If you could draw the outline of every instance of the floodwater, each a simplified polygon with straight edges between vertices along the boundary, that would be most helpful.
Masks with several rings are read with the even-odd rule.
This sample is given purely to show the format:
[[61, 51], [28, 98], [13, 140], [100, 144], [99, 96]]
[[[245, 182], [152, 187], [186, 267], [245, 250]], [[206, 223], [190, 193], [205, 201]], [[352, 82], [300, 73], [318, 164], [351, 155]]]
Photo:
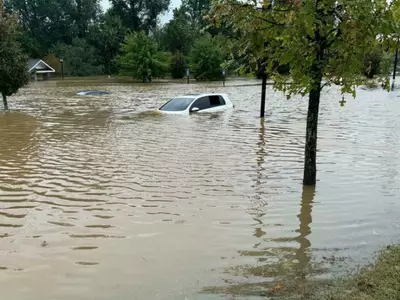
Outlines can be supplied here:
[[[374, 252], [387, 244], [399, 241], [400, 223], [400, 155], [400, 94], [375, 90], [359, 89], [357, 100], [348, 99], [344, 108], [339, 106], [340, 95], [334, 89], [324, 93], [320, 115], [318, 165], [318, 183], [316, 188], [303, 188], [301, 183], [307, 101], [300, 98], [290, 100], [269, 88], [267, 94], [267, 117], [263, 125], [258, 118], [260, 87], [252, 85], [252, 81], [230, 81], [224, 89], [219, 83], [199, 84], [163, 84], [143, 85], [82, 83], [39, 82], [22, 89], [18, 95], [9, 99], [12, 112], [0, 114], [0, 286], [3, 299], [234, 299], [254, 299], [279, 281], [285, 284], [291, 278], [314, 280], [329, 278], [371, 259]], [[150, 112], [174, 95], [200, 91], [227, 92], [236, 106], [232, 112], [186, 116], [164, 116]], [[90, 88], [105, 89], [113, 94], [99, 97], [75, 96], [76, 91]]]

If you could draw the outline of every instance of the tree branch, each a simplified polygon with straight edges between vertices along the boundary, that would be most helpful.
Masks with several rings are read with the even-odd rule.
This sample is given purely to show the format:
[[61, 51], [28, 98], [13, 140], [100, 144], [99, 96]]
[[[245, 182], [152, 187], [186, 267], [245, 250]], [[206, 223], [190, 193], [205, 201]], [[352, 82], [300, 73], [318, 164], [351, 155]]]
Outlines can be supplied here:
[[324, 38], [328, 38], [331, 34], [340, 29], [336, 27], [336, 28], [331, 29], [333, 30], [328, 31], [328, 32], [324, 37]]
[[337, 32], [334, 38], [327, 43], [326, 42], [326, 47], [329, 48], [336, 40], [337, 42], [337, 39], [341, 36], [342, 32], [340, 28], [339, 29], [338, 27]]
[[338, 18], [342, 23], [343, 21], [343, 17], [339, 14], [340, 13], [335, 10], [333, 13], [336, 18]]
[[325, 83], [321, 85], [320, 90], [320, 91], [326, 86], [330, 85], [330, 84], [328, 81], [326, 82]]
[[262, 17], [256, 16], [254, 17], [258, 19], [266, 22], [276, 26], [286, 26], [286, 23], [279, 23], [275, 21], [264, 18]]
[[[279, 23], [273, 20], [270, 20], [262, 17], [256, 16], [254, 17], [256, 18], [271, 24], [273, 25], [280, 26], [284, 26], [287, 24], [285, 23]], [[259, 9], [254, 6], [249, 4], [243, 4], [235, 3], [234, 6], [237, 6], [241, 8], [247, 8], [249, 7]], [[262, 8], [261, 8], [263, 10], [267, 10]]]

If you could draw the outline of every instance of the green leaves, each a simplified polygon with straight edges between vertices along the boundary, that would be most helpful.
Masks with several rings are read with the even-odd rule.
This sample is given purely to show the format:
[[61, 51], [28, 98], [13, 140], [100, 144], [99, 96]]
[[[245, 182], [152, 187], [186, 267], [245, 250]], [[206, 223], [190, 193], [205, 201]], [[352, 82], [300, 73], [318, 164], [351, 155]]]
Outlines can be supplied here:
[[28, 83], [29, 76], [27, 66], [28, 59], [22, 52], [21, 48], [17, 40], [19, 33], [19, 29], [17, 19], [10, 15], [4, 14], [0, 11], [0, 65], [0, 94], [9, 96], [17, 92], [19, 88]]
[[[263, 10], [258, 9], [252, 4], [246, 4], [233, 0], [214, 0], [210, 17], [220, 23], [224, 22], [230, 25], [237, 34], [239, 44], [246, 45], [246, 50], [243, 54], [259, 59], [266, 58], [267, 62], [267, 72], [271, 75], [275, 88], [283, 91], [289, 95], [297, 93], [307, 94], [319, 78], [314, 71], [319, 69], [328, 85], [333, 84], [339, 84], [343, 93], [349, 93], [355, 96], [355, 87], [365, 83], [366, 79], [362, 74], [365, 70], [366, 58], [374, 45], [378, 45], [378, 39], [385, 41], [389, 32], [393, 32], [395, 23], [389, 4], [384, 0], [371, 1], [367, 0], [329, 0], [275, 1], [273, 9]], [[382, 65], [375, 61], [371, 67], [375, 68], [373, 73], [381, 73], [383, 78], [378, 80], [383, 82], [387, 76], [387, 61], [382, 62]], [[289, 64], [290, 70], [290, 85], [287, 78], [277, 74], [277, 66]], [[243, 68], [255, 67], [247, 61], [243, 60], [245, 64]], [[392, 7], [400, 7], [399, 0], [395, 0]], [[383, 49], [382, 58], [387, 56]]]
[[102, 73], [102, 67], [96, 58], [95, 49], [90, 45], [83, 39], [75, 38], [72, 43], [72, 45], [58, 44], [53, 50], [55, 54], [59, 57], [64, 59], [65, 73], [74, 76], [81, 76], [98, 75]]
[[142, 0], [111, 0], [111, 7], [110, 12], [112, 15], [120, 17], [124, 26], [129, 29], [133, 31], [144, 31], [148, 33], [155, 29], [157, 22], [158, 17], [163, 13], [167, 11], [171, 0], [140, 1]]
[[168, 53], [158, 51], [158, 46], [154, 39], [148, 36], [143, 32], [136, 33], [132, 33], [127, 36], [121, 47], [121, 54], [118, 59], [119, 64], [121, 68], [120, 75], [126, 75], [146, 81], [151, 81], [152, 77], [161, 77], [165, 75], [169, 69], [170, 59], [170, 54]]
[[175, 52], [171, 60], [171, 64], [170, 68], [172, 77], [178, 79], [180, 79], [184, 77], [185, 75], [185, 71], [187, 67], [186, 59], [185, 58], [183, 54], [179, 52]]
[[7, 0], [6, 3], [7, 8], [18, 16], [20, 24], [24, 31], [24, 48], [34, 57], [42, 57], [47, 54], [50, 48], [59, 43], [65, 43], [70, 44], [75, 37], [84, 38], [88, 33], [89, 25], [97, 21], [100, 14], [99, 0], [82, 0], [78, 1], [72, 0], [37, 0], [33, 1]]
[[174, 15], [173, 19], [166, 24], [164, 29], [162, 42], [169, 51], [173, 52], [178, 51], [186, 55], [189, 53], [190, 49], [193, 44], [196, 34], [198, 34], [198, 31], [194, 29], [188, 15], [187, 15], [185, 7], [182, 6], [178, 9], [174, 9]]
[[221, 66], [225, 59], [224, 51], [223, 51], [221, 38], [217, 37], [212, 38], [210, 35], [206, 34], [195, 42], [189, 57], [190, 63], [190, 68], [194, 74], [195, 78], [201, 80], [213, 80], [221, 78]]
[[115, 59], [119, 52], [121, 43], [124, 41], [126, 30], [122, 25], [122, 22], [119, 17], [107, 14], [102, 18], [100, 23], [92, 25], [89, 30], [89, 35], [88, 39], [93, 46], [95, 47], [97, 56], [98, 56], [102, 64], [104, 65], [106, 74], [115, 73], [117, 68], [115, 61]]

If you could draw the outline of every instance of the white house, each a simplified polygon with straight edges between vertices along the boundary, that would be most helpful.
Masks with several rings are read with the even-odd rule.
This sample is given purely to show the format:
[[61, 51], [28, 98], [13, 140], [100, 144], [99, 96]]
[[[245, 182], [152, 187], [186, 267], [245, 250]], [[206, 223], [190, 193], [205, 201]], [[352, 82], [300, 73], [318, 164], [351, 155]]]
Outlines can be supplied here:
[[37, 81], [37, 74], [43, 74], [43, 80], [47, 80], [49, 78], [49, 74], [55, 72], [55, 70], [45, 62], [43, 60], [39, 59], [32, 59], [32, 58], [28, 60], [28, 71], [31, 75], [31, 80], [36, 81]]

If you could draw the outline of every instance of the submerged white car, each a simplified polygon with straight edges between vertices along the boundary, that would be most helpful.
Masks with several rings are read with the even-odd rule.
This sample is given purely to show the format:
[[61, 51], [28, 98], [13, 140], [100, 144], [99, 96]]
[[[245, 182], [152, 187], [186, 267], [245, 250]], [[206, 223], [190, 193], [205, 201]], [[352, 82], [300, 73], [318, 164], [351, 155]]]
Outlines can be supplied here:
[[187, 114], [201, 112], [217, 112], [222, 111], [233, 108], [233, 105], [226, 94], [208, 93], [210, 94], [190, 94], [173, 98], [163, 105], [159, 110], [159, 111], [163, 113], [176, 114]]

